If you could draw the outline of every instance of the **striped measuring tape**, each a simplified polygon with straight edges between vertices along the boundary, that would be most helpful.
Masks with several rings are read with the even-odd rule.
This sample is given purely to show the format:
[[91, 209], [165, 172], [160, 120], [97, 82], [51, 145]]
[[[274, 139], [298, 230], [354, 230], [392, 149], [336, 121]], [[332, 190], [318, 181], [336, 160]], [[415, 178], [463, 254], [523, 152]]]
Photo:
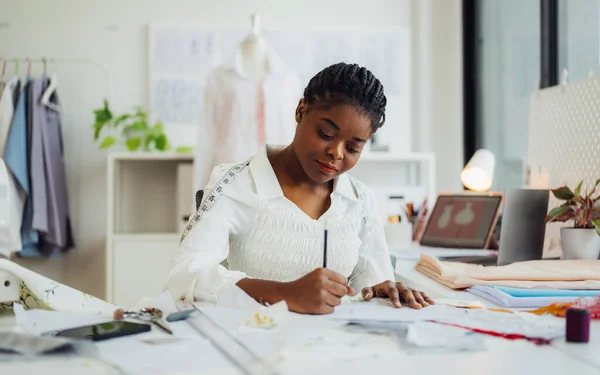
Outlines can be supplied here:
[[208, 195], [203, 197], [203, 199], [195, 213], [190, 218], [181, 236], [180, 243], [181, 244], [192, 229], [212, 207], [220, 196], [222, 195], [223, 189], [234, 181], [237, 176], [244, 168], [248, 166], [252, 159], [252, 158], [245, 162], [235, 165], [229, 169], [214, 187], [213, 187]]

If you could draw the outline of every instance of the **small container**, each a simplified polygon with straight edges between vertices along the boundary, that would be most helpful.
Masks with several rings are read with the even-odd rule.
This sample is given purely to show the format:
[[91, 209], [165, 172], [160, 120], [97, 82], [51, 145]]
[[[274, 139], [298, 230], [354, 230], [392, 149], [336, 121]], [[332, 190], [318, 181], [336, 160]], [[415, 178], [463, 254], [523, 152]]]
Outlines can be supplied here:
[[589, 339], [591, 320], [591, 316], [589, 311], [585, 309], [577, 309], [573, 308], [566, 311], [566, 342], [583, 343], [587, 343]]

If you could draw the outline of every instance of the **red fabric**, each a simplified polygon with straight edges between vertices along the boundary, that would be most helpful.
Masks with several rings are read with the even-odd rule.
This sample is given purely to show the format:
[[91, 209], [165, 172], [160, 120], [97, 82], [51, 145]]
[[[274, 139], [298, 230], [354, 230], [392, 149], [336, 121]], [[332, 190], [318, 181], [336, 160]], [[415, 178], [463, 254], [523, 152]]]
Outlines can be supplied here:
[[498, 332], [468, 327], [460, 325], [435, 321], [431, 321], [440, 324], [457, 327], [469, 330], [473, 332], [478, 333], [504, 338], [509, 340], [513, 340], [524, 339], [528, 341], [532, 342], [537, 345], [549, 345], [552, 340], [540, 338], [535, 338], [529, 337], [519, 334], [506, 334]]

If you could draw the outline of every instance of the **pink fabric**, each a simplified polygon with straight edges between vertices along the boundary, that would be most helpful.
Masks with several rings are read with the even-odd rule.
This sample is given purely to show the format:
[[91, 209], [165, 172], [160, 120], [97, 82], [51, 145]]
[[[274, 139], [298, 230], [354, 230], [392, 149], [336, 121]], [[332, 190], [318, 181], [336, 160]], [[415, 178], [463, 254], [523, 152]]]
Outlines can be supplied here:
[[489, 285], [522, 288], [569, 289], [600, 289], [600, 260], [540, 260], [520, 262], [504, 266], [485, 267], [480, 265], [451, 262], [443, 262], [427, 254], [421, 254], [421, 258], [417, 263], [416, 270], [453, 289], [462, 289], [477, 285]]

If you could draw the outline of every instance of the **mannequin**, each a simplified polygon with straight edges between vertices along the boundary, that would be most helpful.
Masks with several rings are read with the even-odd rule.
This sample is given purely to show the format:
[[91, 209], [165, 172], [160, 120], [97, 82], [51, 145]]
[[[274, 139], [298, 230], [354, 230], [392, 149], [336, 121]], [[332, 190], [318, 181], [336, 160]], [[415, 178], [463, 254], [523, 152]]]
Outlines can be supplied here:
[[241, 48], [242, 67], [244, 75], [251, 80], [260, 82], [265, 78], [269, 70], [268, 61], [268, 44], [260, 35], [260, 20], [259, 15], [255, 14], [252, 18], [252, 33], [241, 43], [240, 50]]

